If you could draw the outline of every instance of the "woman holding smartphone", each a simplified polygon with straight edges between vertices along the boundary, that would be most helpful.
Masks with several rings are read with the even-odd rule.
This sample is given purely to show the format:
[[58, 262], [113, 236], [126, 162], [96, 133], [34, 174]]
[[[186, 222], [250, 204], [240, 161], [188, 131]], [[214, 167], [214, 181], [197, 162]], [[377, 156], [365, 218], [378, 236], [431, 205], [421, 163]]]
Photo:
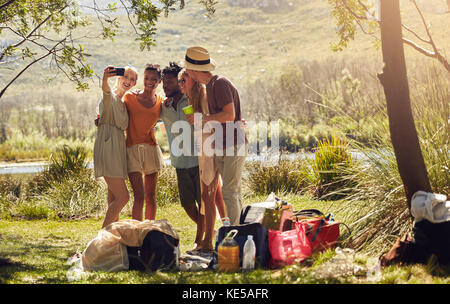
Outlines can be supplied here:
[[108, 82], [108, 79], [116, 76], [116, 68], [109, 66], [104, 69], [102, 84], [102, 88], [103, 94], [99, 106], [99, 116], [97, 133], [94, 145], [94, 173], [96, 178], [103, 177], [107, 185], [108, 191], [108, 207], [102, 227], [103, 228], [114, 222], [119, 220], [119, 214], [130, 198], [125, 181], [127, 177], [127, 167], [126, 148], [124, 131], [127, 129], [129, 121], [128, 113], [122, 98], [129, 89], [136, 85], [138, 74], [134, 68], [127, 66], [124, 71], [123, 76], [117, 76], [114, 87], [111, 89]]

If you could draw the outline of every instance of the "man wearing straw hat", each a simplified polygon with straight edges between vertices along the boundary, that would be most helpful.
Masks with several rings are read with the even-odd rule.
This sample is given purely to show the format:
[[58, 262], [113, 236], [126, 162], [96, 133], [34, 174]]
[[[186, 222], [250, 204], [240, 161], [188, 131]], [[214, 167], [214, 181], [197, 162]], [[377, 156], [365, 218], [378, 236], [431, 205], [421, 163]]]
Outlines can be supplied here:
[[[247, 152], [247, 141], [241, 119], [241, 110], [239, 94], [233, 83], [225, 77], [217, 75], [213, 75], [211, 71], [215, 70], [216, 64], [206, 49], [196, 46], [187, 49], [185, 59], [185, 68], [188, 75], [194, 80], [202, 84], [206, 85], [207, 96], [210, 114], [203, 116], [202, 119], [203, 124], [210, 121], [216, 123], [215, 128], [215, 160], [223, 181], [222, 194], [230, 221], [233, 226], [239, 224], [239, 219], [242, 207], [241, 196], [241, 181], [242, 171]], [[186, 119], [192, 124], [195, 122], [192, 114]]]

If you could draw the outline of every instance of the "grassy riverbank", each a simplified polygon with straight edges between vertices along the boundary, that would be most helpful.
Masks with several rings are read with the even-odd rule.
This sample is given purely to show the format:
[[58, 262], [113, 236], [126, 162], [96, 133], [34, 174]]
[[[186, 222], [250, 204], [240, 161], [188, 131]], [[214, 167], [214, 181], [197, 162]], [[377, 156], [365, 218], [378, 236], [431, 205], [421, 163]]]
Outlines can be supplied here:
[[[167, 272], [145, 273], [134, 271], [124, 271], [116, 273], [98, 272], [87, 273], [80, 281], [74, 281], [70, 283], [116, 283], [137, 284], [143, 283], [160, 284], [196, 284], [200, 283], [217, 284], [240, 283], [285, 284], [334, 283], [377, 283], [386, 284], [419, 283], [431, 284], [450, 283], [448, 275], [450, 269], [442, 269], [433, 264], [408, 266], [404, 267], [392, 266], [382, 270], [379, 277], [368, 277], [366, 269], [372, 267], [377, 255], [358, 252], [354, 257], [352, 265], [360, 267], [356, 274], [340, 269], [332, 261], [335, 254], [332, 250], [314, 256], [300, 266], [289, 266], [279, 270], [259, 270], [249, 273], [222, 274], [210, 270], [198, 272]], [[20, 219], [0, 220], [1, 239], [0, 244], [0, 258], [8, 259], [9, 265], [0, 266], [0, 283], [23, 283], [32, 284], [37, 283], [60, 284], [69, 283], [68, 279], [67, 275], [71, 266], [66, 264], [69, 257], [78, 250], [82, 251], [101, 227], [102, 218], [90, 217], [82, 220], [24, 220]], [[182, 252], [191, 248], [195, 233], [195, 227], [184, 213], [179, 205], [172, 204], [158, 208], [158, 218], [168, 218], [176, 228], [180, 237]], [[295, 208], [318, 208], [327, 212], [336, 212], [337, 219], [344, 220], [346, 216], [342, 213], [345, 202], [318, 202], [307, 197], [288, 195], [281, 198], [293, 203]], [[247, 197], [245, 203], [263, 200], [263, 196]], [[334, 269], [332, 274], [325, 269]], [[125, 213], [122, 218], [127, 218]]]
[[[291, 283], [450, 283], [448, 277], [449, 269], [439, 267], [432, 259], [428, 265], [403, 267], [393, 266], [385, 269], [376, 277], [367, 274], [379, 256], [390, 248], [397, 237], [410, 229], [411, 224], [398, 177], [391, 181], [391, 195], [383, 194], [390, 188], [385, 185], [378, 185], [380, 193], [373, 193], [373, 184], [354, 180], [372, 174], [370, 170], [380, 170], [392, 162], [392, 155], [388, 153], [385, 159], [376, 159], [378, 166], [366, 168], [349, 156], [346, 143], [334, 138], [332, 142], [324, 141], [318, 147], [314, 160], [302, 159], [280, 161], [276, 166], [267, 167], [259, 163], [248, 163], [245, 168], [243, 194], [244, 205], [263, 201], [271, 191], [292, 204], [295, 210], [314, 208], [334, 215], [337, 220], [347, 224], [351, 230], [351, 236], [343, 227], [340, 246], [355, 249], [350, 273], [334, 262], [335, 252], [331, 251], [316, 255], [300, 266], [292, 266], [279, 270], [258, 270], [251, 273], [221, 274], [211, 271], [187, 273], [174, 272], [153, 274], [133, 272], [110, 273], [100, 272], [89, 273], [79, 282], [88, 283], [272, 283], [278, 284]], [[106, 208], [106, 191], [104, 182], [93, 179], [92, 170], [86, 168], [86, 152], [82, 149], [66, 148], [52, 159], [47, 170], [40, 174], [24, 176], [8, 176], [0, 178], [0, 257], [4, 265], [0, 267], [0, 280], [5, 283], [66, 283], [70, 266], [65, 263], [75, 251], [82, 251], [99, 230]], [[167, 167], [160, 173], [157, 191], [158, 212], [156, 217], [169, 219], [179, 233], [182, 253], [192, 247], [195, 234], [195, 226], [179, 205], [175, 173], [173, 167]], [[129, 218], [131, 213], [131, 202], [122, 211], [122, 218]]]

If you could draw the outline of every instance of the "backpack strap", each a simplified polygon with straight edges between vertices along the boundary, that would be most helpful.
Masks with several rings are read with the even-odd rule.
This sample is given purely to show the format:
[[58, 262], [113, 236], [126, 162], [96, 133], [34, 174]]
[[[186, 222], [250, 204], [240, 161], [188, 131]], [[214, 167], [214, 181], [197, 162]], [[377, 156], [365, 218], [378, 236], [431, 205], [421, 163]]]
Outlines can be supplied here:
[[319, 225], [315, 231], [315, 232], [311, 240], [313, 242], [314, 242], [318, 234], [322, 229], [322, 227], [326, 225], [326, 223], [325, 219], [321, 219]]
[[320, 210], [314, 209], [303, 209], [305, 210], [301, 210], [293, 211], [293, 213], [292, 217], [295, 218], [296, 221], [299, 221], [299, 217], [313, 218], [314, 217], [324, 217], [324, 215]]

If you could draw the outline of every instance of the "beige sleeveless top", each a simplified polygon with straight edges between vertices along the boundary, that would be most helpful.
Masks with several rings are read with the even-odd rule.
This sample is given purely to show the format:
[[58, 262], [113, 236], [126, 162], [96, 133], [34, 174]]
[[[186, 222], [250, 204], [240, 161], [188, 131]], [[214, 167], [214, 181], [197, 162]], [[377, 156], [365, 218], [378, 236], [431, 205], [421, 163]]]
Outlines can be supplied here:
[[[215, 163], [214, 155], [210, 155], [211, 153], [207, 154], [202, 148], [202, 153], [198, 157], [200, 176], [201, 181], [206, 185], [214, 187], [208, 191], [215, 189], [213, 188], [217, 185], [211, 185], [218, 172], [218, 169]], [[201, 102], [201, 106], [203, 110], [203, 115], [209, 114], [209, 109], [208, 105], [207, 98], [202, 98]], [[205, 147], [204, 143], [214, 132], [209, 132], [207, 133], [201, 133], [201, 139], [202, 147]]]

